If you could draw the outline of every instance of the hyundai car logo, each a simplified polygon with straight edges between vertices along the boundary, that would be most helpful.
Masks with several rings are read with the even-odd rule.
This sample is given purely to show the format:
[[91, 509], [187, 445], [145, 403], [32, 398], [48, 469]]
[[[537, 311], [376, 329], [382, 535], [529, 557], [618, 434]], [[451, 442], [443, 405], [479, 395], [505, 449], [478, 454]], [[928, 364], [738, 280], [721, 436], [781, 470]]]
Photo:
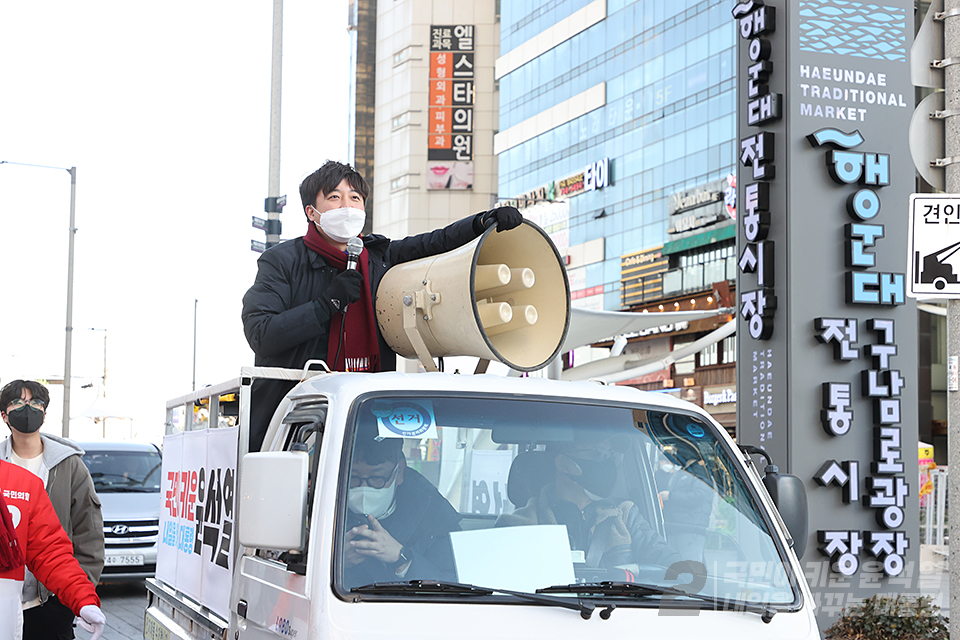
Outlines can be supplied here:
[[116, 535], [123, 535], [127, 534], [129, 530], [128, 526], [123, 524], [119, 524], [112, 527], [111, 532]]

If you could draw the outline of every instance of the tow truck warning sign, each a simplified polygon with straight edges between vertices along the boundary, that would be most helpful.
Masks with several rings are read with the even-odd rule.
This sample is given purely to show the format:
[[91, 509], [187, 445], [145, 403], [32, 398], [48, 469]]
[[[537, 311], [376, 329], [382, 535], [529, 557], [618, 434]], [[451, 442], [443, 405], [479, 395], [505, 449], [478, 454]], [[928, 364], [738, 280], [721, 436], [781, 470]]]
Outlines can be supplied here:
[[910, 199], [910, 222], [908, 266], [909, 281], [908, 296], [916, 298], [938, 297], [947, 298], [960, 298], [960, 197], [947, 194], [911, 194]]

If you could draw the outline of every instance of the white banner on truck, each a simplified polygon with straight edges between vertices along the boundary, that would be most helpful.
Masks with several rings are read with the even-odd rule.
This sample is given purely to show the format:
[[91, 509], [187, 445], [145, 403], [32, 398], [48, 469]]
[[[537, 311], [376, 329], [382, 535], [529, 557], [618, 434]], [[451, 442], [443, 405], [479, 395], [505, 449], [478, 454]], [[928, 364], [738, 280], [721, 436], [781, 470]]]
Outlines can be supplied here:
[[229, 617], [229, 597], [234, 556], [234, 533], [236, 517], [237, 453], [238, 428], [223, 428], [170, 435], [164, 437], [163, 478], [164, 504], [160, 519], [161, 536], [157, 570], [157, 578], [170, 584], [224, 618]]

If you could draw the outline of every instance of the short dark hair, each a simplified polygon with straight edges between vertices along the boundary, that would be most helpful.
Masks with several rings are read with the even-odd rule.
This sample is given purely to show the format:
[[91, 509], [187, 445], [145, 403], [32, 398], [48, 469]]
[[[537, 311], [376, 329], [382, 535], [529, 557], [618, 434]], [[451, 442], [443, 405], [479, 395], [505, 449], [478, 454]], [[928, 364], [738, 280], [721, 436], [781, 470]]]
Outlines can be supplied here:
[[394, 464], [398, 462], [402, 452], [403, 438], [380, 438], [378, 434], [378, 428], [375, 419], [361, 419], [360, 423], [357, 428], [353, 458], [355, 462], [361, 461], [373, 466], [389, 462]]
[[32, 398], [41, 401], [45, 406], [49, 406], [50, 395], [48, 389], [43, 385], [35, 381], [18, 379], [6, 384], [0, 391], [0, 411], [6, 411], [6, 408], [13, 400], [21, 398], [23, 389], [26, 388], [31, 392]]
[[331, 160], [327, 160], [322, 166], [303, 180], [299, 188], [303, 208], [315, 205], [317, 196], [321, 192], [325, 195], [333, 191], [345, 178], [352, 189], [362, 196], [365, 202], [368, 198], [369, 188], [362, 175], [350, 165]]

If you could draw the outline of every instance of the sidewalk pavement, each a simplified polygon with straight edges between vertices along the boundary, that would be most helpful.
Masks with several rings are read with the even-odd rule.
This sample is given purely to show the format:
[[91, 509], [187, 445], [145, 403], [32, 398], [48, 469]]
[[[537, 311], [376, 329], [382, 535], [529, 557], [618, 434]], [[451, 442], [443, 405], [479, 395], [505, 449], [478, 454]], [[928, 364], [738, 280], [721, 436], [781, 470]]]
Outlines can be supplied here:
[[[143, 634], [144, 612], [147, 600], [145, 582], [141, 580], [121, 583], [107, 583], [101, 584], [96, 588], [101, 599], [102, 607], [107, 617], [107, 623], [106, 628], [102, 636], [103, 640], [143, 640]], [[85, 631], [78, 630], [75, 636], [80, 640], [90, 637]]]

